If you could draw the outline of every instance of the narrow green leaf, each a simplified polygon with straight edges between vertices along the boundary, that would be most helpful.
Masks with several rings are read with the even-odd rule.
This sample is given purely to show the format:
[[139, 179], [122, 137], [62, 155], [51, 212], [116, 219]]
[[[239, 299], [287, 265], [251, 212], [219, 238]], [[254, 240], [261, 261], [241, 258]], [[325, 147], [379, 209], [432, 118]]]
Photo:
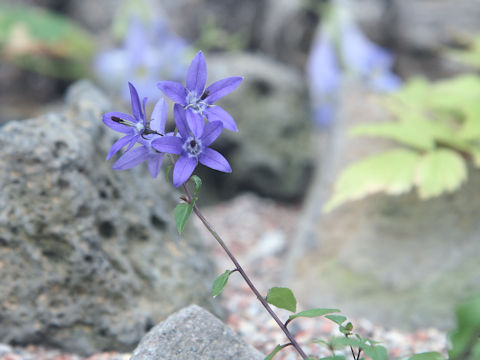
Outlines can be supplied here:
[[340, 205], [348, 201], [358, 200], [368, 195], [379, 192], [384, 192], [391, 195], [398, 195], [409, 191], [413, 188], [415, 172], [420, 156], [417, 152], [405, 149], [392, 149], [359, 161], [346, 168], [342, 173], [336, 183], [333, 195], [323, 209], [327, 212]]
[[174, 215], [178, 232], [180, 234], [182, 233], [187, 222], [193, 210], [193, 204], [181, 203], [176, 206], [174, 210]]
[[339, 325], [342, 325], [343, 322], [347, 320], [348, 319], [344, 316], [340, 315], [326, 315], [325, 317]]
[[192, 175], [190, 179], [194, 182], [194, 194], [197, 195], [202, 185], [202, 181], [201, 178], [196, 175]]
[[409, 358], [409, 360], [445, 360], [445, 357], [441, 354], [437, 352], [426, 352], [422, 353], [416, 354]]
[[289, 320], [292, 320], [299, 317], [305, 317], [310, 318], [323, 316], [327, 314], [335, 313], [340, 311], [339, 309], [323, 308], [315, 308], [317, 309], [312, 309], [300, 312], [296, 314], [292, 315], [289, 316]]
[[440, 149], [425, 154], [420, 160], [417, 170], [415, 180], [418, 187], [420, 198], [425, 199], [431, 198], [442, 194], [443, 193], [453, 191], [460, 187], [467, 177], [467, 169], [464, 159], [457, 153], [451, 150], [445, 149]]
[[215, 280], [212, 287], [212, 296], [215, 297], [219, 295], [223, 290], [227, 283], [231, 272], [230, 270], [226, 270], [223, 274], [219, 275]]
[[272, 360], [277, 353], [283, 349], [286, 345], [277, 345], [273, 350], [273, 351], [266, 356], [264, 360]]
[[274, 287], [269, 290], [266, 299], [267, 302], [279, 308], [285, 309], [295, 313], [296, 310], [296, 303], [297, 305], [296, 299], [292, 291], [288, 288], [278, 287]]

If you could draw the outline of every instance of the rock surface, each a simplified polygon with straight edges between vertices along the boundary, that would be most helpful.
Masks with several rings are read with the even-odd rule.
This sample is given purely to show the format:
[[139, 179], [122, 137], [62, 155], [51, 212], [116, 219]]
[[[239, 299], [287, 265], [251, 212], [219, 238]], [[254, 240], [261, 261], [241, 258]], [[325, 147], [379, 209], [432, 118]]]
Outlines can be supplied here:
[[182, 360], [223, 360], [227, 359], [244, 360], [262, 360], [264, 356], [242, 340], [229, 328], [213, 315], [196, 305], [191, 305], [170, 316], [164, 321], [157, 325], [146, 334], [132, 355], [131, 360], [167, 360], [171, 359]]
[[243, 190], [250, 190], [265, 196], [290, 200], [300, 198], [304, 193], [312, 169], [311, 138], [312, 124], [310, 120], [307, 91], [302, 76], [290, 68], [264, 56], [251, 54], [215, 55], [207, 55], [209, 82], [233, 75], [240, 75], [244, 77], [244, 81], [233, 93], [218, 102], [235, 118], [239, 129], [239, 133], [225, 131], [213, 146], [227, 157], [234, 171], [227, 175], [209, 171], [201, 174], [215, 184], [215, 192], [225, 196], [230, 196]]
[[[339, 307], [346, 314], [353, 317], [363, 317], [386, 326], [395, 326], [403, 329], [434, 326], [447, 330], [453, 323], [453, 307], [467, 296], [480, 289], [480, 272], [479, 268], [480, 248], [480, 171], [470, 169], [468, 182], [456, 192], [422, 202], [414, 192], [399, 196], [374, 195], [359, 201], [345, 204], [331, 213], [320, 217], [321, 200], [316, 208], [315, 239], [318, 249], [310, 249], [297, 259], [296, 266], [297, 271], [292, 286], [301, 302], [307, 306]], [[388, 114], [379, 107], [377, 100], [358, 89], [351, 88], [344, 93], [343, 114], [340, 120], [346, 127], [341, 142], [339, 155], [334, 167], [337, 174], [348, 164], [392, 146], [390, 142], [364, 137], [348, 138], [345, 134], [350, 126], [388, 120]], [[321, 185], [313, 183], [313, 188]]]
[[443, 0], [439, 1], [423, 0], [360, 0], [348, 0], [358, 20], [367, 33], [369, 37], [392, 49], [398, 56], [397, 67], [400, 74], [405, 77], [413, 75], [428, 76], [432, 78], [446, 77], [464, 70], [467, 68], [445, 55], [445, 50], [449, 48], [456, 48], [464, 46], [480, 33], [480, 3], [475, 0]]
[[210, 282], [215, 276], [212, 263], [201, 240], [190, 226], [181, 238], [177, 235], [172, 213], [176, 202], [171, 186], [160, 177], [155, 180], [150, 178], [144, 165], [128, 171], [114, 172], [104, 159], [113, 141], [113, 132], [103, 125], [101, 118], [103, 112], [112, 110], [103, 95], [86, 81], [69, 88], [64, 111], [26, 120], [9, 122], [0, 128], [0, 290], [0, 341], [18, 344], [37, 343], [83, 354], [112, 349], [123, 351], [131, 350], [145, 333], [157, 322], [176, 310], [191, 303], [197, 303], [208, 308], [211, 304]]

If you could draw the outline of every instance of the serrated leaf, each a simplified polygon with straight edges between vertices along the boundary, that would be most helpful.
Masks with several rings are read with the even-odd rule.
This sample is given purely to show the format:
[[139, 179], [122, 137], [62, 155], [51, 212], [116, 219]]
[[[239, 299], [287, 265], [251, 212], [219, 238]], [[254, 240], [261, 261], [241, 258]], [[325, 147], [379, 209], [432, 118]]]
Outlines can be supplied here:
[[334, 322], [339, 325], [342, 325], [343, 322], [347, 320], [348, 319], [344, 316], [340, 315], [327, 315], [326, 318]]
[[336, 183], [333, 195], [324, 207], [324, 211], [327, 212], [347, 201], [351, 201], [360, 199], [374, 193], [383, 192], [392, 195], [398, 195], [409, 191], [413, 188], [415, 171], [420, 155], [413, 151], [405, 149], [393, 149], [367, 158], [350, 165], [342, 172]]
[[478, 76], [471, 74], [467, 74], [458, 76], [436, 82], [432, 87], [428, 104], [437, 109], [459, 109], [470, 106], [472, 103], [477, 102], [480, 96], [480, 79]]
[[339, 309], [323, 308], [315, 308], [317, 309], [312, 309], [300, 312], [296, 314], [292, 315], [289, 316], [289, 320], [292, 320], [299, 317], [305, 317], [309, 318], [318, 317], [337, 312], [341, 312], [340, 311]]
[[415, 355], [409, 358], [409, 360], [445, 360], [445, 357], [441, 354], [437, 352], [425, 352], [423, 353], [415, 354]]
[[401, 144], [421, 150], [430, 150], [434, 148], [435, 144], [429, 121], [419, 117], [418, 121], [398, 122], [388, 122], [376, 124], [368, 124], [356, 126], [350, 130], [349, 134], [355, 136], [368, 136], [385, 138], [393, 140]]
[[216, 278], [213, 284], [212, 289], [212, 296], [215, 297], [219, 295], [223, 290], [227, 283], [231, 272], [230, 270], [226, 270], [225, 272]]
[[476, 140], [480, 139], [480, 95], [476, 102], [471, 104], [471, 106], [464, 108], [463, 111], [465, 118], [465, 120], [459, 132], [458, 136], [466, 140]]
[[455, 152], [447, 149], [441, 149], [424, 154], [418, 163], [418, 167], [416, 171], [415, 182], [421, 199], [426, 199], [434, 197], [446, 192], [450, 192], [456, 190], [467, 179], [467, 170], [465, 162], [462, 157]]
[[288, 288], [280, 287], [274, 287], [269, 290], [266, 299], [267, 302], [279, 308], [285, 309], [295, 313], [297, 303], [292, 291]]
[[277, 345], [265, 358], [264, 360], [272, 360], [277, 353], [283, 349], [286, 345]]
[[181, 203], [176, 206], [174, 210], [174, 215], [176, 223], [177, 230], [180, 235], [183, 231], [185, 226], [193, 210], [193, 204]]

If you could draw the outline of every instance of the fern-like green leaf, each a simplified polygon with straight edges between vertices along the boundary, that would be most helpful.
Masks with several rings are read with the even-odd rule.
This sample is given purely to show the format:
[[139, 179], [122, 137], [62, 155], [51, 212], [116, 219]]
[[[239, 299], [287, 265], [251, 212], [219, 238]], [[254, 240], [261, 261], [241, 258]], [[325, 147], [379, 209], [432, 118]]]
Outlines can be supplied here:
[[424, 154], [420, 160], [416, 172], [415, 181], [421, 199], [426, 199], [434, 197], [446, 192], [450, 192], [458, 189], [467, 177], [467, 168], [464, 159], [457, 153], [451, 150], [445, 149], [440, 149]]
[[393, 195], [401, 194], [409, 191], [412, 189], [414, 182], [415, 169], [420, 158], [419, 153], [406, 149], [394, 149], [367, 158], [351, 165], [344, 170], [336, 184], [333, 195], [324, 207], [324, 211], [328, 212], [345, 202], [360, 199], [370, 194], [381, 192]]

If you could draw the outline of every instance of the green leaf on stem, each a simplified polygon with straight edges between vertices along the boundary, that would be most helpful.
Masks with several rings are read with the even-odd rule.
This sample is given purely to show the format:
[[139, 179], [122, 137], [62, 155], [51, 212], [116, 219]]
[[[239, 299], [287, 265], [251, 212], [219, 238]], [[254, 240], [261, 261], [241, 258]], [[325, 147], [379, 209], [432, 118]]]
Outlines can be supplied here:
[[422, 353], [416, 354], [409, 358], [409, 360], [445, 360], [445, 357], [441, 354], [437, 352], [426, 352]]
[[388, 357], [386, 348], [382, 346], [376, 345], [378, 346], [370, 346], [363, 348], [362, 349], [366, 356], [370, 357], [373, 360], [388, 360]]
[[280, 351], [285, 347], [287, 346], [286, 344], [284, 345], [278, 345], [266, 356], [264, 360], [272, 360], [276, 354]]
[[335, 356], [330, 356], [318, 359], [321, 360], [343, 360], [347, 359], [343, 356], [337, 355], [333, 355]]
[[201, 178], [196, 175], [192, 175], [190, 179], [193, 181], [194, 185], [194, 195], [197, 195], [202, 185], [202, 181]]
[[174, 210], [174, 215], [176, 223], [176, 226], [179, 234], [183, 234], [182, 233], [187, 222], [193, 210], [193, 204], [183, 203], [181, 203], [176, 206]]
[[343, 322], [347, 320], [348, 319], [344, 316], [340, 315], [327, 315], [325, 317], [339, 325], [342, 325]]
[[340, 310], [339, 309], [321, 308], [314, 308], [316, 309], [312, 309], [300, 312], [296, 314], [292, 315], [289, 316], [289, 320], [292, 320], [299, 317], [305, 317], [309, 318], [318, 317], [333, 313], [340, 312]]
[[292, 291], [288, 288], [278, 287], [274, 287], [269, 290], [266, 299], [267, 302], [279, 308], [285, 309], [295, 313], [297, 303]]
[[225, 272], [216, 278], [213, 284], [212, 289], [212, 296], [215, 297], [219, 295], [223, 290], [227, 283], [230, 275], [231, 274], [231, 270], [226, 270]]

